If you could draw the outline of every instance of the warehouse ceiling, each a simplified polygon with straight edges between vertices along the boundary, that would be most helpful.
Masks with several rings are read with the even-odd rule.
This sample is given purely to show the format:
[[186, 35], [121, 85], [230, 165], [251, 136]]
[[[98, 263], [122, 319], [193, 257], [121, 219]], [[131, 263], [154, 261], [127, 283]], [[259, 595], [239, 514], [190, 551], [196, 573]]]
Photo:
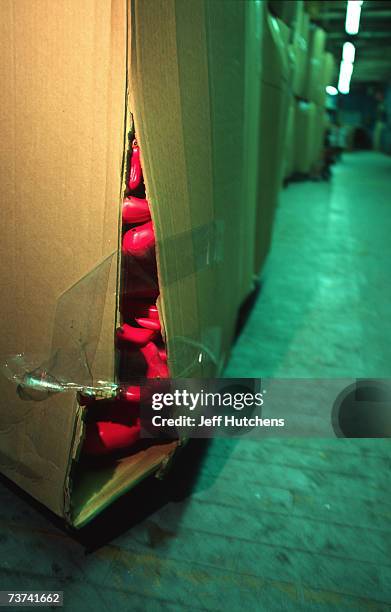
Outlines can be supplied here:
[[363, 0], [359, 33], [354, 36], [349, 36], [345, 31], [346, 1], [338, 0], [315, 1], [311, 0], [305, 3], [312, 19], [326, 30], [328, 34], [327, 48], [334, 54], [338, 65], [341, 58], [342, 46], [345, 41], [350, 40], [356, 46], [356, 57], [352, 83], [366, 82], [377, 83], [391, 82], [391, 0]]

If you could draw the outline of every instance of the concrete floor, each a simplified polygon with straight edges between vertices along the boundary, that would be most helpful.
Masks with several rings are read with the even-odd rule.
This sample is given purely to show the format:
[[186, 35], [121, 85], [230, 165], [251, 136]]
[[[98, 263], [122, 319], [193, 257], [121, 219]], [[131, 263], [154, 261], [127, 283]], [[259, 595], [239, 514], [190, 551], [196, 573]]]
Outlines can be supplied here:
[[[166, 484], [148, 481], [123, 498], [76, 537], [67, 534], [53, 518], [5, 484], [0, 483], [1, 589], [63, 589], [67, 610], [211, 610], [320, 610], [391, 610], [391, 543], [390, 446], [388, 440], [297, 439], [193, 441]], [[330, 183], [299, 183], [284, 190], [276, 224], [275, 237], [261, 292], [234, 351], [227, 370], [227, 376], [334, 377], [391, 377], [390, 277], [391, 245], [391, 159], [374, 153], [345, 154]]]

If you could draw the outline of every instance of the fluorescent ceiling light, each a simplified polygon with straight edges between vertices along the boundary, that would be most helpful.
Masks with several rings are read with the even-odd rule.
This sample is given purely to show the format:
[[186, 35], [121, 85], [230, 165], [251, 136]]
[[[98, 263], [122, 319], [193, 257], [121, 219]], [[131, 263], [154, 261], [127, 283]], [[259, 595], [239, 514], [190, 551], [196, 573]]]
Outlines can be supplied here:
[[360, 18], [361, 12], [362, 0], [348, 0], [347, 5], [345, 27], [345, 29], [348, 34], [353, 35], [357, 34], [359, 30]]
[[350, 42], [345, 42], [343, 46], [343, 50], [342, 57], [343, 61], [353, 63], [355, 58], [355, 46]]
[[349, 62], [341, 61], [338, 85], [338, 89], [340, 93], [345, 94], [349, 93], [350, 87], [350, 82], [353, 70], [353, 64]]
[[338, 89], [335, 87], [330, 85], [326, 87], [326, 93], [332, 96], [334, 96], [338, 94]]

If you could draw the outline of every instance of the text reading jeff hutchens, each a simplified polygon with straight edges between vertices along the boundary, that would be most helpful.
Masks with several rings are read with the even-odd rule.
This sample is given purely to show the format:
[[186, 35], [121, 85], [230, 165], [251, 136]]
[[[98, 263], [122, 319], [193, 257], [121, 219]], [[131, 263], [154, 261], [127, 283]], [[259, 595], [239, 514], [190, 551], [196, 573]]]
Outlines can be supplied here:
[[[282, 418], [263, 418], [257, 414], [248, 416], [232, 414], [210, 414], [210, 409], [232, 409], [239, 412], [243, 410], [260, 409], [264, 403], [264, 392], [230, 393], [207, 392], [201, 390], [195, 394], [183, 388], [172, 393], [153, 393], [152, 398], [152, 411], [164, 411], [164, 415], [156, 414], [152, 416], [152, 426], [157, 427], [206, 427], [210, 428], [227, 427], [284, 427], [286, 421]], [[192, 412], [198, 409], [209, 409], [208, 414], [201, 414], [196, 417], [185, 414], [180, 414], [176, 416], [165, 416], [167, 409], [172, 407], [179, 409], [185, 409]]]

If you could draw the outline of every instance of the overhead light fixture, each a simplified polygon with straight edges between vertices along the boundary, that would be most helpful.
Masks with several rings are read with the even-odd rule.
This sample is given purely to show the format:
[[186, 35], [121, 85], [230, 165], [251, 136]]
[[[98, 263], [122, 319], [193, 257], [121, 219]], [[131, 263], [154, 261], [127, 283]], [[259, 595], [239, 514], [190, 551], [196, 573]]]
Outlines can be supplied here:
[[345, 94], [349, 93], [350, 87], [350, 82], [353, 70], [353, 65], [355, 58], [355, 46], [350, 42], [345, 42], [343, 46], [342, 55], [342, 60], [340, 65], [340, 69], [338, 85], [338, 89], [340, 93]]
[[338, 83], [338, 89], [340, 93], [344, 94], [348, 94], [350, 90], [350, 82], [353, 70], [353, 64], [345, 61], [341, 61], [340, 66], [339, 78]]
[[348, 34], [353, 35], [357, 34], [359, 30], [360, 19], [361, 13], [361, 8], [364, 0], [348, 0], [347, 5], [345, 27], [345, 29]]
[[343, 46], [343, 48], [342, 57], [343, 61], [353, 63], [355, 58], [355, 46], [350, 42], [345, 42]]
[[338, 89], [335, 87], [330, 85], [326, 87], [326, 93], [329, 95], [334, 96], [338, 94]]

